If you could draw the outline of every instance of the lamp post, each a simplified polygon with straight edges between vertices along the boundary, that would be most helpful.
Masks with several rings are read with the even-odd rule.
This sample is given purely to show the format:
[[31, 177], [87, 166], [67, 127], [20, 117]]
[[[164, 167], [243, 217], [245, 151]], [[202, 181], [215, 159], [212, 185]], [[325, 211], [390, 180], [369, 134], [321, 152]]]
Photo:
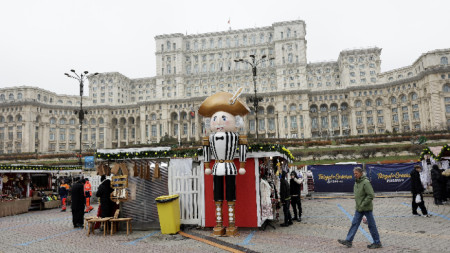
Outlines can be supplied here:
[[[78, 114], [79, 117], [80, 131], [79, 156], [79, 165], [82, 166], [82, 128], [84, 117], [84, 115], [88, 112], [83, 110], [83, 94], [84, 82], [89, 71], [85, 71], [79, 74], [78, 74], [72, 69], [71, 71], [73, 74], [64, 73], [66, 76], [75, 79], [79, 82], [80, 88], [80, 108], [79, 110], [75, 110], [75, 114]], [[100, 73], [95, 73], [92, 75], [96, 76]]]
[[275, 58], [273, 57], [272, 57], [268, 59], [266, 55], [262, 55], [260, 59], [256, 59], [256, 55], [250, 55], [251, 61], [246, 60], [242, 59], [237, 59], [233, 61], [238, 62], [243, 62], [250, 65], [252, 69], [253, 78], [254, 90], [254, 97], [250, 97], [250, 102], [254, 102], [253, 103], [255, 114], [256, 140], [258, 140], [258, 105], [261, 100], [262, 102], [262, 97], [258, 97], [257, 94], [256, 82], [257, 68], [258, 65], [268, 60], [273, 60]]

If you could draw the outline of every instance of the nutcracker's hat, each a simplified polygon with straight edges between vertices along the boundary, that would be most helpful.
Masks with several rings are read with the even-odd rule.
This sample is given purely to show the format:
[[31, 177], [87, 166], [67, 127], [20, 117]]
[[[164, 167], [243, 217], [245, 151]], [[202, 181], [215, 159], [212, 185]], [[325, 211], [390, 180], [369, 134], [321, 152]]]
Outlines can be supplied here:
[[211, 117], [215, 112], [222, 111], [227, 112], [235, 116], [239, 115], [240, 116], [244, 116], [250, 112], [250, 110], [244, 102], [239, 99], [239, 97], [243, 90], [243, 88], [239, 88], [237, 92], [234, 95], [228, 92], [220, 92], [216, 93], [205, 99], [199, 108], [198, 113], [205, 117]]

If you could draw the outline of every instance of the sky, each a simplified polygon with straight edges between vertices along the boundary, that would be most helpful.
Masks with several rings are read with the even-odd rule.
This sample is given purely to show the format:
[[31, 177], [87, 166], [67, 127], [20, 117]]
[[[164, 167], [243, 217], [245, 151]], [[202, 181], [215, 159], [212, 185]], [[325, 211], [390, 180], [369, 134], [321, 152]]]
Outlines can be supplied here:
[[173, 0], [169, 1], [153, 0], [27, 0], [13, 1], [0, 1], [0, 88], [19, 86], [28, 86], [39, 87], [59, 94], [79, 95], [79, 84], [76, 80], [68, 78], [63, 74], [71, 70], [95, 72], [118, 72], [130, 78], [154, 77], [156, 72], [155, 45], [154, 36], [175, 33], [192, 34], [223, 31], [230, 29], [242, 29], [269, 26], [276, 22], [296, 20], [304, 20], [306, 24], [307, 62], [336, 61], [341, 51], [349, 49], [375, 47], [382, 48], [381, 59], [381, 68], [382, 72], [411, 65], [421, 54], [437, 49], [450, 48], [450, 1], [446, 0], [379, 0], [375, 1], [357, 0], [280, 0], [274, 1], [262, 0], [256, 1]]

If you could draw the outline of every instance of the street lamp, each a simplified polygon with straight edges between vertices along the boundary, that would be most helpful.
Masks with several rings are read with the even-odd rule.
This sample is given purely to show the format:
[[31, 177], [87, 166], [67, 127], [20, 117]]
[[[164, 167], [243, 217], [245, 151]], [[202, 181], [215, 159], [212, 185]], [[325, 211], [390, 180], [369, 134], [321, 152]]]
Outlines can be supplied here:
[[[82, 166], [82, 126], [84, 118], [84, 115], [88, 112], [83, 110], [83, 94], [84, 82], [89, 71], [85, 71], [79, 74], [76, 73], [75, 70], [71, 69], [72, 74], [64, 73], [66, 76], [75, 79], [79, 82], [80, 88], [80, 100], [81, 98], [80, 104], [80, 108], [79, 110], [75, 110], [75, 114], [78, 114], [79, 118], [80, 128], [80, 141], [79, 146], [80, 144], [79, 151], [79, 165]], [[92, 75], [96, 76], [100, 73], [95, 73]]]
[[257, 60], [255, 55], [250, 55], [251, 61], [246, 60], [242, 59], [237, 59], [233, 61], [238, 62], [242, 62], [246, 63], [250, 65], [252, 69], [253, 78], [254, 90], [254, 97], [250, 97], [249, 101], [254, 103], [253, 104], [255, 113], [256, 139], [257, 141], [258, 139], [258, 105], [261, 100], [262, 102], [262, 97], [258, 97], [257, 94], [256, 82], [257, 68], [258, 65], [268, 60], [273, 60], [275, 58], [273, 57], [267, 59], [267, 55], [263, 55], [262, 54], [261, 59]]

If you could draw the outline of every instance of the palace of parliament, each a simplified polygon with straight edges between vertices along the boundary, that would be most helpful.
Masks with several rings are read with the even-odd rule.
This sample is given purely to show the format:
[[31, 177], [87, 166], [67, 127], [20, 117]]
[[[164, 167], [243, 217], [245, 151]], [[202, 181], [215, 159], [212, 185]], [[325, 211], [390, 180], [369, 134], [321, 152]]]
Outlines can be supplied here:
[[[340, 51], [336, 61], [307, 63], [307, 47], [305, 22], [300, 20], [284, 22], [278, 22], [266, 27], [188, 35], [177, 33], [156, 36], [156, 76], [152, 77], [131, 79], [117, 72], [102, 73], [89, 76], [89, 95], [83, 98], [83, 109], [87, 111], [82, 127], [82, 150], [102, 148], [118, 148], [133, 144], [157, 143], [164, 137], [176, 138], [183, 143], [201, 140], [205, 132], [205, 120], [197, 112], [199, 105], [210, 95], [220, 91], [234, 92], [240, 87], [244, 87], [244, 93], [241, 97], [253, 109], [254, 86], [252, 66], [245, 61], [252, 62], [251, 54], [258, 61], [256, 77], [256, 94], [262, 98], [256, 112], [252, 112], [244, 118], [245, 125], [240, 132], [251, 137], [258, 131], [259, 138], [294, 138], [302, 139], [345, 136], [350, 135], [370, 135], [388, 132], [402, 132], [446, 129], [450, 124], [450, 49], [438, 49], [418, 55], [417, 60], [401, 68], [381, 73], [381, 49], [376, 47]], [[49, 152], [70, 152], [79, 150], [80, 132], [77, 111], [80, 107], [80, 96], [62, 95], [36, 87], [19, 86], [0, 89], [0, 153]]]

